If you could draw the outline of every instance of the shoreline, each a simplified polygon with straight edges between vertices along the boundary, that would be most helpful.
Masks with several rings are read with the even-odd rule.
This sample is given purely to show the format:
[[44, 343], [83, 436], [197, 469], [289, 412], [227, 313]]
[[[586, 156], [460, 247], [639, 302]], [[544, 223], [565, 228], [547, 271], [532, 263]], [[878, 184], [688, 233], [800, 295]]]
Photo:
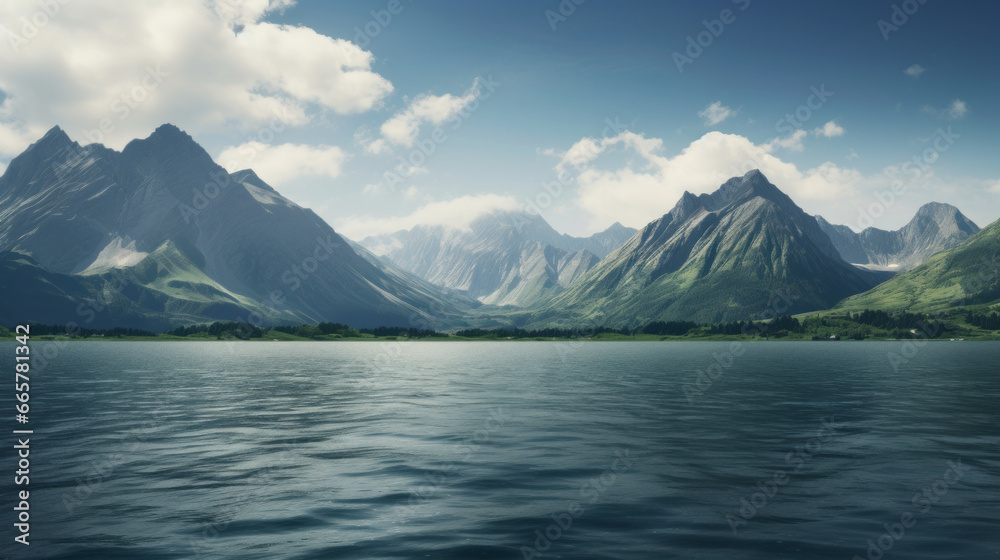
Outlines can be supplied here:
[[[631, 337], [551, 338], [522, 338], [514, 339], [439, 337], [416, 338], [394, 337], [368, 338], [359, 337], [343, 338], [286, 338], [282, 339], [264, 338], [242, 339], [187, 338], [183, 337], [74, 337], [46, 335], [31, 337], [31, 342], [73, 342], [77, 343], [96, 342], [149, 342], [246, 343], [285, 342], [336, 343], [354, 342], [369, 343], [409, 342], [450, 343], [481, 342], [499, 343], [524, 342], [582, 342], [595, 343], [618, 342], [736, 342], [773, 343], [832, 343], [855, 342], [995, 342], [1000, 341], [1000, 336], [986, 337], [934, 338], [867, 338], [862, 340], [844, 339], [831, 340], [827, 339], [814, 340], [805, 338], [715, 337], [658, 337], [650, 335], [643, 335]], [[14, 338], [0, 338], [0, 342], [16, 342]]]

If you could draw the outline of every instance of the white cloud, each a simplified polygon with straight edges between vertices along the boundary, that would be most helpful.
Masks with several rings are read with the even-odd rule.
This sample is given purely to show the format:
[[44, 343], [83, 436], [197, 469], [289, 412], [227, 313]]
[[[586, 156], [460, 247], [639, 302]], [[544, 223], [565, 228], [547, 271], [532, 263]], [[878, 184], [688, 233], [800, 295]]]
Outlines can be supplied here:
[[421, 125], [425, 123], [439, 125], [458, 114], [475, 101], [480, 94], [480, 85], [477, 77], [469, 89], [460, 96], [449, 94], [437, 96], [425, 94], [415, 97], [407, 107], [386, 120], [380, 128], [381, 138], [376, 139], [367, 144], [366, 150], [371, 153], [380, 154], [394, 144], [409, 148], [413, 146], [419, 134]]
[[858, 153], [852, 148], [849, 153], [847, 157], [847, 159], [851, 160], [856, 159], [860, 157]]
[[841, 136], [845, 134], [845, 129], [839, 125], [834, 121], [829, 121], [824, 126], [817, 128], [813, 131], [815, 135], [829, 138]]
[[967, 104], [963, 101], [955, 99], [952, 103], [946, 110], [948, 117], [954, 119], [963, 118], [968, 112]]
[[783, 138], [776, 138], [765, 144], [762, 147], [769, 152], [773, 151], [776, 148], [783, 148], [795, 152], [801, 152], [805, 148], [802, 142], [808, 135], [806, 131], [802, 129], [798, 129], [790, 136]]
[[418, 225], [441, 226], [464, 230], [478, 217], [488, 212], [496, 210], [505, 210], [510, 211], [522, 209], [523, 205], [513, 197], [492, 194], [466, 195], [452, 200], [433, 202], [420, 207], [410, 214], [405, 216], [382, 218], [367, 216], [352, 216], [335, 221], [335, 229], [352, 239], [359, 240], [369, 236], [389, 233], [412, 228]]
[[922, 108], [923, 112], [930, 114], [942, 119], [954, 120], [964, 118], [969, 112], [967, 105], [963, 100], [955, 99], [946, 107], [940, 110], [927, 105]]
[[307, 176], [335, 178], [341, 174], [341, 167], [346, 158], [344, 152], [337, 146], [312, 146], [296, 144], [269, 145], [254, 141], [237, 146], [227, 148], [219, 154], [217, 161], [230, 172], [251, 168], [266, 182], [274, 186], [278, 186], [298, 178]]
[[[705, 134], [675, 155], [665, 154], [662, 141], [626, 131], [613, 138], [584, 139], [573, 145], [592, 144], [595, 148], [589, 157], [576, 158], [573, 163], [561, 158], [555, 168], [576, 181], [574, 204], [589, 216], [584, 231], [600, 231], [616, 220], [638, 229], [671, 210], [685, 190], [698, 194], [713, 192], [728, 179], [758, 168], [808, 214], [821, 214], [833, 223], [845, 224], [858, 231], [872, 225], [886, 229], [895, 229], [908, 222], [921, 204], [940, 199], [942, 193], [963, 191], [973, 195], [982, 195], [984, 189], [1000, 194], [1000, 182], [960, 181], [938, 177], [933, 167], [919, 167], [909, 160], [869, 174], [828, 162], [809, 168], [802, 168], [777, 156], [777, 149], [806, 134], [800, 130], [790, 137], [757, 144], [742, 136], [713, 131]], [[903, 194], [896, 194], [900, 185], [904, 187]], [[927, 158], [925, 162], [932, 165], [934, 158]]]
[[295, 0], [224, 0], [215, 3], [214, 8], [217, 14], [232, 27], [236, 28], [257, 22], [268, 13], [274, 11], [282, 11], [296, 4]]
[[[293, 126], [306, 124], [315, 113], [359, 113], [377, 106], [394, 88], [388, 80], [372, 71], [373, 55], [348, 41], [325, 36], [308, 27], [277, 25], [263, 20], [270, 12], [292, 6], [289, 0], [148, 0], [141, 2], [93, 0], [84, 4], [68, 3], [32, 38], [0, 49], [0, 89], [8, 96], [0, 112], [0, 154], [16, 154], [52, 125], [60, 124], [70, 136], [83, 142], [99, 141], [119, 150], [130, 139], [145, 136], [159, 125], [169, 121], [194, 134], [224, 130], [234, 125], [249, 130], [270, 125]], [[33, 0], [17, 0], [0, 3], [0, 21], [16, 22], [39, 11], [39, 4]], [[23, 33], [19, 25], [9, 31]]]
[[[837, 201], [854, 196], [865, 177], [855, 170], [841, 168], [829, 162], [802, 171], [793, 164], [781, 160], [772, 153], [779, 147], [795, 147], [807, 133], [801, 129], [789, 137], [758, 145], [742, 136], [710, 131], [673, 157], [664, 156], [662, 141], [626, 131], [615, 137], [598, 140], [584, 138], [567, 151], [557, 166], [557, 172], [573, 171], [578, 183], [576, 204], [592, 217], [591, 227], [598, 229], [617, 220], [637, 228], [663, 215], [672, 208], [685, 190], [697, 193], [712, 192], [731, 177], [743, 174], [750, 169], [759, 169], [776, 185], [798, 202]], [[615, 169], [603, 169], [597, 165], [599, 157], [613, 150], [626, 150], [640, 156], [636, 163]]]
[[911, 77], [916, 78], [927, 70], [918, 64], [913, 64], [904, 71], [905, 74]]
[[698, 116], [703, 117], [705, 126], [714, 126], [737, 114], [739, 111], [734, 111], [729, 107], [722, 105], [721, 101], [716, 101], [698, 113]]

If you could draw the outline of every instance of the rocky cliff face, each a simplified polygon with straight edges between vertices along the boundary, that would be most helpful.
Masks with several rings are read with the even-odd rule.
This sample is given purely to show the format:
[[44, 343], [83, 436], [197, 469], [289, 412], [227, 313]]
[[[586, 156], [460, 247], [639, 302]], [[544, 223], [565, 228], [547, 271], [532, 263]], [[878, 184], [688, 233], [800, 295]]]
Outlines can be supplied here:
[[558, 233], [540, 216], [518, 212], [492, 212], [478, 217], [465, 229], [437, 226], [422, 226], [388, 235], [367, 238], [360, 243], [402, 268], [440, 286], [466, 291], [471, 296], [486, 304], [527, 307], [544, 301], [559, 293], [598, 262], [600, 258], [626, 241], [636, 230], [616, 224], [607, 230], [587, 238], [578, 238]]
[[756, 170], [730, 180], [713, 193], [697, 196], [686, 192], [673, 210], [643, 229], [529, 319], [531, 325], [596, 323], [617, 326], [635, 326], [658, 320], [692, 320], [706, 322], [750, 319], [776, 311], [791, 313], [826, 308], [849, 295], [869, 289], [878, 279], [847, 264], [818, 224]]
[[828, 234], [841, 255], [848, 262], [878, 269], [905, 271], [917, 266], [936, 253], [959, 245], [981, 229], [955, 207], [947, 204], [932, 202], [921, 207], [911, 221], [900, 230], [888, 231], [875, 228], [867, 228], [859, 234], [845, 226], [831, 224], [818, 215], [816, 219], [822, 229]]

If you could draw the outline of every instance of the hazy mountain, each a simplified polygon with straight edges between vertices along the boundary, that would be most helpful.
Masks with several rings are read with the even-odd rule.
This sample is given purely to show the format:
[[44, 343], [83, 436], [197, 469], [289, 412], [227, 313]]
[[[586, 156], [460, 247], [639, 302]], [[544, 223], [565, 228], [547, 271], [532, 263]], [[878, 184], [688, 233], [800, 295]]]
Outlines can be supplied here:
[[[174, 308], [154, 302], [160, 297], [179, 302], [230, 302], [234, 307], [218, 314], [194, 306], [176, 315], [178, 323], [198, 319], [236, 320], [253, 312], [275, 321], [335, 321], [358, 326], [393, 325], [442, 325], [462, 313], [451, 301], [400, 275], [390, 275], [357, 254], [333, 229], [312, 212], [283, 197], [249, 170], [228, 174], [192, 138], [172, 125], [163, 125], [147, 139], [131, 141], [120, 153], [98, 145], [79, 146], [56, 127], [12, 161], [0, 179], [0, 251], [14, 251], [30, 256], [41, 277], [50, 272], [87, 278], [115, 272], [134, 277], [146, 292], [133, 294], [135, 304], [153, 318]], [[80, 280], [90, 287], [94, 279]]]
[[656, 320], [692, 320], [702, 322], [756, 318], [773, 309], [790, 313], [827, 308], [846, 296], [866, 290], [882, 279], [871, 273], [854, 268], [842, 259], [828, 237], [816, 223], [757, 170], [727, 181], [714, 193], [697, 196], [686, 192], [672, 211], [649, 224], [551, 302], [529, 318], [532, 325], [554, 324], [577, 325], [586, 322], [616, 326], [644, 324]]
[[937, 252], [956, 247], [981, 229], [952, 205], [933, 202], [923, 205], [907, 225], [897, 231], [887, 231], [869, 227], [858, 234], [846, 226], [832, 225], [820, 216], [815, 217], [822, 229], [828, 234], [841, 255], [848, 262], [881, 269], [904, 271], [915, 267]]
[[846, 299], [838, 304], [836, 308], [850, 310], [877, 309], [886, 311], [937, 312], [959, 307], [1000, 305], [1000, 220], [974, 235], [957, 247], [940, 252], [930, 257], [922, 264], [897, 276], [867, 292]]
[[472, 221], [468, 228], [455, 228], [440, 226], [421, 226], [387, 235], [370, 237], [361, 241], [362, 245], [392, 263], [437, 285], [464, 291], [486, 304], [528, 306], [551, 298], [591, 268], [606, 254], [626, 241], [636, 231], [616, 223], [607, 230], [587, 238], [578, 238], [558, 233], [540, 216], [523, 212], [494, 211], [483, 215]]

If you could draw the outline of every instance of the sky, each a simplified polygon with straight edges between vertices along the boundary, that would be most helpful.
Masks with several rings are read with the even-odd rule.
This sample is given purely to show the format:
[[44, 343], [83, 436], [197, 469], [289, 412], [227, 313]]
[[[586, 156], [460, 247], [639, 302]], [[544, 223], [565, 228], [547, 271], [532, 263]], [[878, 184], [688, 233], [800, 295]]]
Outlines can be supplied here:
[[670, 211], [683, 192], [708, 193], [730, 178], [756, 167], [806, 211], [854, 228], [901, 228], [923, 203], [950, 202], [982, 227], [1000, 218], [1000, 161], [997, 157], [1000, 87], [1000, 37], [994, 31], [1000, 4], [957, 0], [848, 0], [822, 3], [785, 0], [638, 1], [582, 0], [510, 0], [503, 2], [388, 0], [337, 2], [310, 0], [4, 0], [0, 9], [0, 168], [56, 124], [83, 145], [96, 141], [118, 150], [168, 121], [186, 131], [229, 171], [251, 168], [282, 194], [315, 211], [341, 233], [356, 239], [429, 223], [461, 227], [482, 213], [496, 209], [537, 211], [560, 232], [586, 236], [618, 222], [638, 228]]

